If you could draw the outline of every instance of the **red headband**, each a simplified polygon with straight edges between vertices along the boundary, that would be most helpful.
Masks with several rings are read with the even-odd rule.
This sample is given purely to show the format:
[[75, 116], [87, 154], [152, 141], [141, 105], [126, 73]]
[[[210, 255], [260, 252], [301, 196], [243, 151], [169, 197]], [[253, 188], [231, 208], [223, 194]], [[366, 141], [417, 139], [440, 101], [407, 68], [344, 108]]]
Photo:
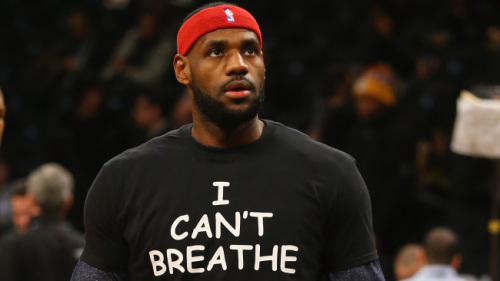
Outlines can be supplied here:
[[221, 5], [202, 10], [194, 15], [184, 22], [179, 31], [177, 37], [177, 50], [179, 55], [186, 55], [197, 40], [205, 34], [219, 29], [230, 28], [243, 28], [248, 29], [256, 33], [261, 47], [262, 49], [262, 39], [260, 29], [254, 17], [247, 11], [239, 7], [230, 5]]

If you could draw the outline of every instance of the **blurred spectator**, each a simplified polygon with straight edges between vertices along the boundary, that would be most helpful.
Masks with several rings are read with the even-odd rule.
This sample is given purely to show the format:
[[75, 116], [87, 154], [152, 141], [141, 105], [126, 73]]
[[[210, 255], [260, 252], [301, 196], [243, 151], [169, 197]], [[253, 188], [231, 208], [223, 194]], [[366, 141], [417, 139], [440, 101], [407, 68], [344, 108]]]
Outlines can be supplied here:
[[365, 24], [360, 37], [364, 39], [363, 42], [364, 63], [370, 64], [379, 61], [386, 61], [395, 68], [398, 73], [405, 75], [411, 71], [411, 61], [407, 51], [403, 50], [403, 45], [399, 36], [400, 28], [396, 22], [397, 19], [394, 13], [389, 7], [388, 5], [383, 5], [375, 2], [366, 9], [368, 21]]
[[352, 104], [352, 83], [359, 74], [356, 65], [347, 65], [339, 63], [338, 64], [332, 63], [327, 72], [329, 78], [325, 82], [330, 90], [327, 92], [324, 103], [325, 103], [323, 112], [317, 113], [317, 120], [313, 120], [313, 123], [310, 129], [309, 135], [315, 139], [323, 142], [333, 147], [337, 147], [341, 146], [342, 136], [352, 125], [356, 118]]
[[73, 180], [71, 174], [60, 165], [53, 163], [48, 163], [34, 170], [27, 179], [27, 195], [41, 210], [41, 215], [31, 220], [30, 229], [26, 234], [12, 236], [2, 242], [0, 246], [0, 275], [3, 281], [12, 281], [17, 280], [21, 281], [40, 280], [55, 281], [69, 280], [74, 267], [80, 255], [84, 245], [83, 235], [75, 231], [64, 221], [64, 217], [71, 206], [73, 198]]
[[499, 85], [498, 73], [500, 72], [500, 23], [492, 24], [485, 28], [484, 32], [486, 39], [478, 51], [473, 53], [473, 57], [471, 59], [471, 70], [468, 79], [469, 84], [473, 85], [478, 84], [484, 84]]
[[10, 198], [10, 168], [3, 157], [0, 157], [0, 236], [11, 227], [12, 223], [11, 215]]
[[41, 211], [39, 207], [32, 204], [32, 200], [29, 199], [27, 195], [26, 181], [22, 179], [13, 183], [11, 187], [11, 203], [12, 221], [14, 228], [15, 233], [25, 234], [29, 230], [29, 226], [31, 218], [39, 215]]
[[[61, 30], [55, 30], [57, 36], [52, 37], [52, 42], [44, 49], [38, 59], [33, 62], [30, 67], [24, 71], [19, 87], [22, 93], [26, 93], [39, 109], [48, 108], [52, 109], [57, 106], [60, 99], [71, 92], [77, 84], [80, 79], [90, 76], [101, 67], [105, 54], [102, 47], [99, 43], [98, 33], [94, 29], [94, 25], [88, 12], [83, 8], [75, 8], [68, 12], [65, 18], [65, 27]], [[31, 83], [24, 83], [29, 80]]]
[[171, 72], [171, 67], [168, 68], [175, 53], [175, 37], [169, 33], [165, 33], [160, 27], [158, 18], [152, 12], [141, 12], [138, 16], [137, 24], [133, 28], [129, 29], [116, 48], [111, 59], [104, 68], [101, 73], [101, 77], [106, 83], [110, 84], [112, 89], [117, 92], [131, 94], [127, 91], [130, 85], [144, 84], [148, 86], [154, 87], [159, 85], [165, 77], [166, 73]]
[[[76, 73], [81, 75], [83, 71], [88, 71], [95, 70], [99, 66], [99, 62], [96, 57], [97, 50], [95, 49], [97, 44], [94, 30], [88, 13], [83, 9], [74, 9], [68, 16], [66, 24], [67, 32], [64, 36], [58, 37], [58, 39], [47, 53], [47, 62], [52, 69], [66, 71], [69, 73]], [[70, 82], [63, 80], [63, 84]]]
[[354, 82], [352, 92], [355, 98], [355, 105], [356, 113], [360, 120], [368, 121], [372, 120], [377, 121], [376, 119], [383, 118], [386, 113], [396, 104], [397, 87], [395, 74], [390, 65], [383, 63], [378, 63], [367, 66], [361, 75]]
[[460, 277], [457, 272], [461, 264], [460, 245], [457, 235], [450, 229], [442, 227], [432, 228], [426, 235], [423, 244], [424, 246], [427, 264], [410, 278], [404, 280], [407, 281], [437, 281], [441, 280], [446, 281], [466, 281], [465, 279]]
[[482, 158], [453, 154], [451, 161], [451, 186], [449, 202], [446, 218], [447, 224], [451, 226], [462, 239], [461, 245], [463, 260], [461, 268], [461, 272], [480, 276], [489, 272], [489, 259], [491, 248], [487, 227], [491, 214], [491, 208], [492, 200], [491, 191], [495, 170], [494, 161]]
[[438, 127], [446, 132], [451, 131], [451, 127], [454, 119], [455, 101], [460, 88], [446, 74], [444, 62], [442, 58], [431, 52], [423, 52], [415, 56], [415, 68], [413, 74], [406, 79], [405, 88], [398, 103], [397, 110], [397, 115], [418, 141], [431, 139], [431, 130]]
[[449, 192], [450, 184], [450, 177], [449, 177], [451, 168], [450, 161], [450, 152], [449, 148], [450, 142], [450, 133], [443, 130], [445, 129], [435, 128], [431, 132], [429, 143], [421, 144], [426, 146], [422, 148], [422, 155], [423, 159], [420, 160], [420, 166], [418, 167], [419, 173], [418, 183], [421, 189], [433, 191], [442, 197], [446, 197]]
[[50, 131], [51, 145], [49, 146], [50, 160], [60, 163], [71, 171], [75, 179], [75, 199], [74, 206], [70, 211], [68, 218], [78, 230], [83, 231], [83, 204], [90, 185], [104, 163], [112, 157], [129, 147], [124, 126], [120, 123], [121, 118], [110, 113], [106, 105], [106, 98], [102, 86], [95, 82], [89, 82], [88, 84], [84, 83], [75, 98], [75, 102], [69, 111], [57, 119]]
[[191, 102], [187, 93], [187, 91], [183, 91], [177, 101], [175, 102], [174, 107], [171, 114], [172, 118], [172, 122], [173, 128], [179, 128], [184, 125], [192, 122], [192, 115], [191, 110], [192, 110], [191, 106]]
[[414, 224], [416, 229], [419, 229], [422, 233], [434, 225], [442, 224], [446, 222], [446, 214], [450, 201], [451, 187], [452, 155], [449, 147], [450, 143], [450, 132], [444, 128], [436, 127], [431, 130], [429, 139], [418, 141], [415, 165], [416, 171], [416, 183], [417, 189], [415, 195], [415, 201], [413, 207], [415, 214]]
[[[378, 245], [382, 264], [386, 269], [392, 271], [392, 262], [385, 261], [385, 256], [389, 255], [388, 260], [400, 246], [407, 242], [411, 241], [408, 234], [418, 235], [409, 229], [412, 219], [408, 217], [410, 197], [414, 188], [413, 181], [413, 168], [414, 144], [408, 132], [396, 122], [393, 111], [397, 101], [397, 78], [391, 67], [384, 63], [377, 63], [366, 67], [359, 77], [354, 81], [352, 89], [354, 102], [352, 115], [347, 109], [341, 114], [334, 110], [329, 112], [341, 120], [326, 119], [340, 126], [335, 127], [325, 123], [324, 142], [348, 153], [356, 159], [357, 165], [367, 185], [372, 200], [375, 235], [378, 239]], [[342, 122], [347, 122], [349, 126], [343, 126]], [[326, 134], [333, 134], [333, 137], [327, 137]], [[337, 110], [343, 110], [340, 106]]]
[[426, 262], [424, 249], [420, 244], [407, 244], [400, 248], [397, 253], [394, 260], [394, 267], [395, 279], [399, 281], [400, 280], [408, 278], [414, 275], [418, 270], [424, 266]]
[[423, 235], [431, 226], [446, 223], [446, 213], [450, 198], [451, 186], [452, 157], [449, 147], [455, 112], [455, 101], [459, 87], [446, 75], [445, 60], [435, 52], [419, 51], [415, 58], [415, 66], [414, 73], [406, 79], [405, 87], [398, 104], [396, 116], [409, 132], [415, 143], [415, 160], [413, 167], [415, 173], [414, 184], [416, 188], [412, 196], [412, 201], [410, 205], [413, 234], [410, 241], [417, 241], [418, 237]]
[[132, 141], [131, 146], [135, 146], [140, 144], [157, 136], [159, 136], [169, 131], [173, 128], [171, 118], [169, 117], [170, 105], [164, 93], [158, 93], [147, 89], [143, 89], [138, 91], [140, 91], [135, 99], [131, 114], [136, 130], [133, 131], [132, 136]]
[[4, 212], [4, 215], [10, 215], [11, 219], [9, 222], [10, 226], [4, 233], [0, 235], [0, 245], [3, 240], [7, 240], [20, 234], [24, 234], [28, 232], [31, 219], [36, 216], [40, 215], [41, 210], [40, 210], [39, 206], [35, 205], [31, 199], [27, 194], [26, 181], [23, 179], [19, 179], [9, 185], [10, 201], [10, 212]]

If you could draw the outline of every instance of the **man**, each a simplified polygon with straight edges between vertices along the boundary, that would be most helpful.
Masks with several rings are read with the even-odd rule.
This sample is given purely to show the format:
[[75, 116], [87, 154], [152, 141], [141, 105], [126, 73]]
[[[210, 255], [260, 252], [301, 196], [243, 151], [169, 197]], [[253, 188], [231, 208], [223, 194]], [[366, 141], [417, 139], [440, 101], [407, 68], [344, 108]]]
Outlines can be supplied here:
[[178, 33], [178, 53], [174, 59], [174, 69], [178, 81], [187, 87], [193, 106], [193, 123], [154, 139], [117, 157], [105, 164], [90, 190], [85, 206], [86, 245], [82, 257], [73, 274], [73, 280], [261, 280], [383, 280], [375, 249], [368, 193], [351, 157], [312, 140], [303, 134], [271, 121], [258, 119], [258, 112], [263, 102], [265, 71], [262, 49], [262, 37], [256, 21], [246, 10], [230, 4], [214, 3], [203, 7], [188, 15]]
[[4, 239], [11, 239], [8, 237], [26, 233], [29, 229], [29, 225], [31, 218], [38, 214], [37, 207], [32, 205], [32, 201], [26, 195], [26, 185], [24, 179], [20, 179], [10, 184], [5, 192], [9, 195], [9, 206], [8, 210], [1, 210], [4, 216], [9, 218], [8, 224], [4, 223], [0, 229], [5, 230], [0, 232], [0, 245]]
[[60, 165], [53, 163], [48, 163], [36, 169], [28, 176], [26, 196], [32, 201], [30, 205], [40, 207], [41, 215], [31, 220], [29, 229], [25, 234], [13, 235], [3, 240], [0, 246], [0, 275], [3, 281], [23, 281], [38, 280], [57, 281], [69, 280], [82, 251], [84, 243], [83, 235], [75, 231], [62, 219], [72, 204], [73, 182], [72, 175]]
[[172, 129], [167, 111], [168, 103], [165, 98], [151, 89], [144, 88], [139, 90], [137, 97], [135, 99], [133, 107], [131, 112], [131, 116], [135, 126], [131, 140], [132, 146], [136, 146], [145, 142], [153, 138], [164, 134]]
[[451, 229], [443, 227], [438, 227], [430, 230], [426, 235], [424, 242], [424, 248], [426, 256], [427, 264], [423, 267], [412, 277], [404, 280], [405, 281], [464, 281], [467, 279], [461, 278], [456, 271], [459, 269], [462, 258], [459, 252], [459, 240], [456, 234]]
[[33, 205], [31, 198], [27, 195], [26, 184], [25, 180], [20, 180], [15, 182], [11, 188], [11, 202], [12, 222], [14, 227], [13, 232], [23, 234], [28, 232], [31, 218], [39, 215], [40, 209], [37, 205]]
[[[354, 81], [352, 86], [353, 108], [353, 117], [346, 108], [331, 109], [329, 115], [324, 143], [341, 150], [354, 157], [370, 193], [373, 213], [374, 231], [377, 238], [377, 245], [382, 262], [387, 257], [393, 257], [396, 251], [403, 245], [409, 242], [414, 226], [407, 223], [415, 221], [411, 217], [410, 206], [413, 185], [414, 141], [404, 126], [400, 125], [394, 111], [397, 104], [396, 74], [390, 65], [381, 62], [368, 65]], [[385, 271], [392, 271], [392, 262], [381, 263], [386, 266]], [[421, 235], [415, 236], [417, 240]]]
[[405, 245], [399, 249], [395, 257], [394, 262], [394, 271], [396, 280], [401, 280], [413, 276], [419, 269], [425, 265], [425, 253], [422, 245], [410, 243]]

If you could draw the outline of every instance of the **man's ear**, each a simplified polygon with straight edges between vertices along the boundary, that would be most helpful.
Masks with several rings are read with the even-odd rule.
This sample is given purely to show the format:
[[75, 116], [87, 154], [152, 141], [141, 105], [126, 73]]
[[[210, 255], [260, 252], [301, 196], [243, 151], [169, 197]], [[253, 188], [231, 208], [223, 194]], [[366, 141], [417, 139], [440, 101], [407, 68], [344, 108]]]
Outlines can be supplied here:
[[190, 74], [188, 62], [187, 57], [176, 54], [174, 58], [173, 64], [176, 77], [179, 83], [183, 84], [184, 85], [188, 85], [190, 82]]
[[41, 207], [37, 204], [34, 196], [30, 193], [26, 193], [25, 197], [27, 201], [28, 200], [31, 210], [30, 210], [32, 218], [40, 215], [42, 211], [41, 212]]
[[65, 200], [62, 207], [62, 211], [65, 216], [69, 211], [73, 205], [74, 201], [74, 196], [72, 195]]
[[451, 266], [457, 271], [458, 271], [461, 265], [462, 261], [462, 255], [460, 254], [455, 254], [453, 257], [451, 262], [450, 263]]
[[265, 63], [266, 61], [264, 56], [264, 52], [262, 49], [261, 52], [262, 59], [264, 62], [264, 81], [266, 78], [266, 69], [265, 67], [266, 63]]

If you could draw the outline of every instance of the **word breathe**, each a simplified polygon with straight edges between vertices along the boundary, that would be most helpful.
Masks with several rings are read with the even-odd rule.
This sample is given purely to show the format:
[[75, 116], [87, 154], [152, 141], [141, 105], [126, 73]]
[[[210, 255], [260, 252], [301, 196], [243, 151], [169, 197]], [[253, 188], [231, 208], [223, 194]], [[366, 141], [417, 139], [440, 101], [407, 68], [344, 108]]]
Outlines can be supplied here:
[[[168, 272], [173, 275], [175, 272], [202, 273], [213, 270], [216, 266], [225, 271], [230, 266], [234, 266], [241, 270], [245, 267], [245, 261], [252, 264], [254, 270], [259, 271], [263, 262], [270, 262], [272, 271], [278, 271], [278, 263], [281, 272], [291, 274], [296, 272], [290, 264], [297, 261], [297, 257], [292, 254], [299, 251], [298, 247], [294, 245], [274, 245], [269, 255], [269, 248], [264, 255], [260, 244], [250, 245], [243, 244], [219, 246], [214, 254], [205, 253], [205, 245], [196, 245], [188, 246], [182, 251], [178, 249], [170, 248], [164, 251], [154, 250], [149, 251], [149, 256], [155, 276], [160, 276]], [[185, 226], [191, 219], [189, 215], [182, 215], [176, 218], [170, 227], [170, 234], [173, 239], [179, 241], [186, 239], [195, 239], [201, 235], [210, 238], [221, 239], [223, 228], [236, 237], [240, 237], [242, 221], [256, 224], [258, 230], [255, 234], [261, 237], [265, 235], [265, 225], [273, 217], [273, 213], [267, 212], [244, 212], [235, 212], [234, 224], [229, 223], [221, 213], [217, 212], [213, 219], [215, 227], [215, 236], [210, 223], [209, 216], [205, 214], [198, 220], [196, 226], [190, 231], [186, 231]], [[214, 182], [213, 186], [217, 187], [217, 200], [211, 203], [215, 206], [228, 205], [230, 201], [224, 199], [223, 194], [224, 188], [230, 186], [229, 182]], [[237, 265], [228, 264], [226, 257], [230, 257], [230, 261], [237, 260]], [[208, 259], [208, 263], [203, 262]]]
[[[201, 255], [194, 255], [194, 251], [205, 251], [204, 245], [193, 245], [186, 248], [186, 268], [183, 265], [184, 260], [184, 256], [182, 252], [176, 249], [167, 249], [166, 254], [167, 264], [165, 264], [165, 257], [162, 252], [155, 250], [150, 251], [149, 254], [155, 276], [160, 276], [166, 273], [168, 267], [169, 273], [172, 274], [177, 270], [182, 273], [186, 272], [193, 273], [201, 273], [205, 272], [205, 268], [201, 267], [194, 267], [194, 263], [205, 261], [205, 256]], [[244, 251], [254, 251], [254, 270], [259, 271], [261, 262], [267, 261], [271, 262], [273, 271], [277, 271], [278, 267], [278, 251], [281, 246], [274, 245], [271, 255], [265, 256], [261, 255], [261, 246], [257, 243], [254, 250], [254, 246], [250, 245], [230, 245], [229, 249], [237, 254], [238, 260], [238, 269], [241, 270], [244, 268]], [[297, 257], [288, 255], [288, 251], [298, 251], [298, 247], [291, 245], [282, 245], [279, 257], [280, 261], [280, 270], [285, 273], [291, 274], [295, 274], [295, 269], [285, 267], [287, 262], [295, 262]], [[228, 266], [226, 259], [226, 251], [222, 245], [217, 250], [213, 255], [208, 263], [206, 270], [211, 271], [215, 265], [219, 265], [223, 270], [227, 270]]]

